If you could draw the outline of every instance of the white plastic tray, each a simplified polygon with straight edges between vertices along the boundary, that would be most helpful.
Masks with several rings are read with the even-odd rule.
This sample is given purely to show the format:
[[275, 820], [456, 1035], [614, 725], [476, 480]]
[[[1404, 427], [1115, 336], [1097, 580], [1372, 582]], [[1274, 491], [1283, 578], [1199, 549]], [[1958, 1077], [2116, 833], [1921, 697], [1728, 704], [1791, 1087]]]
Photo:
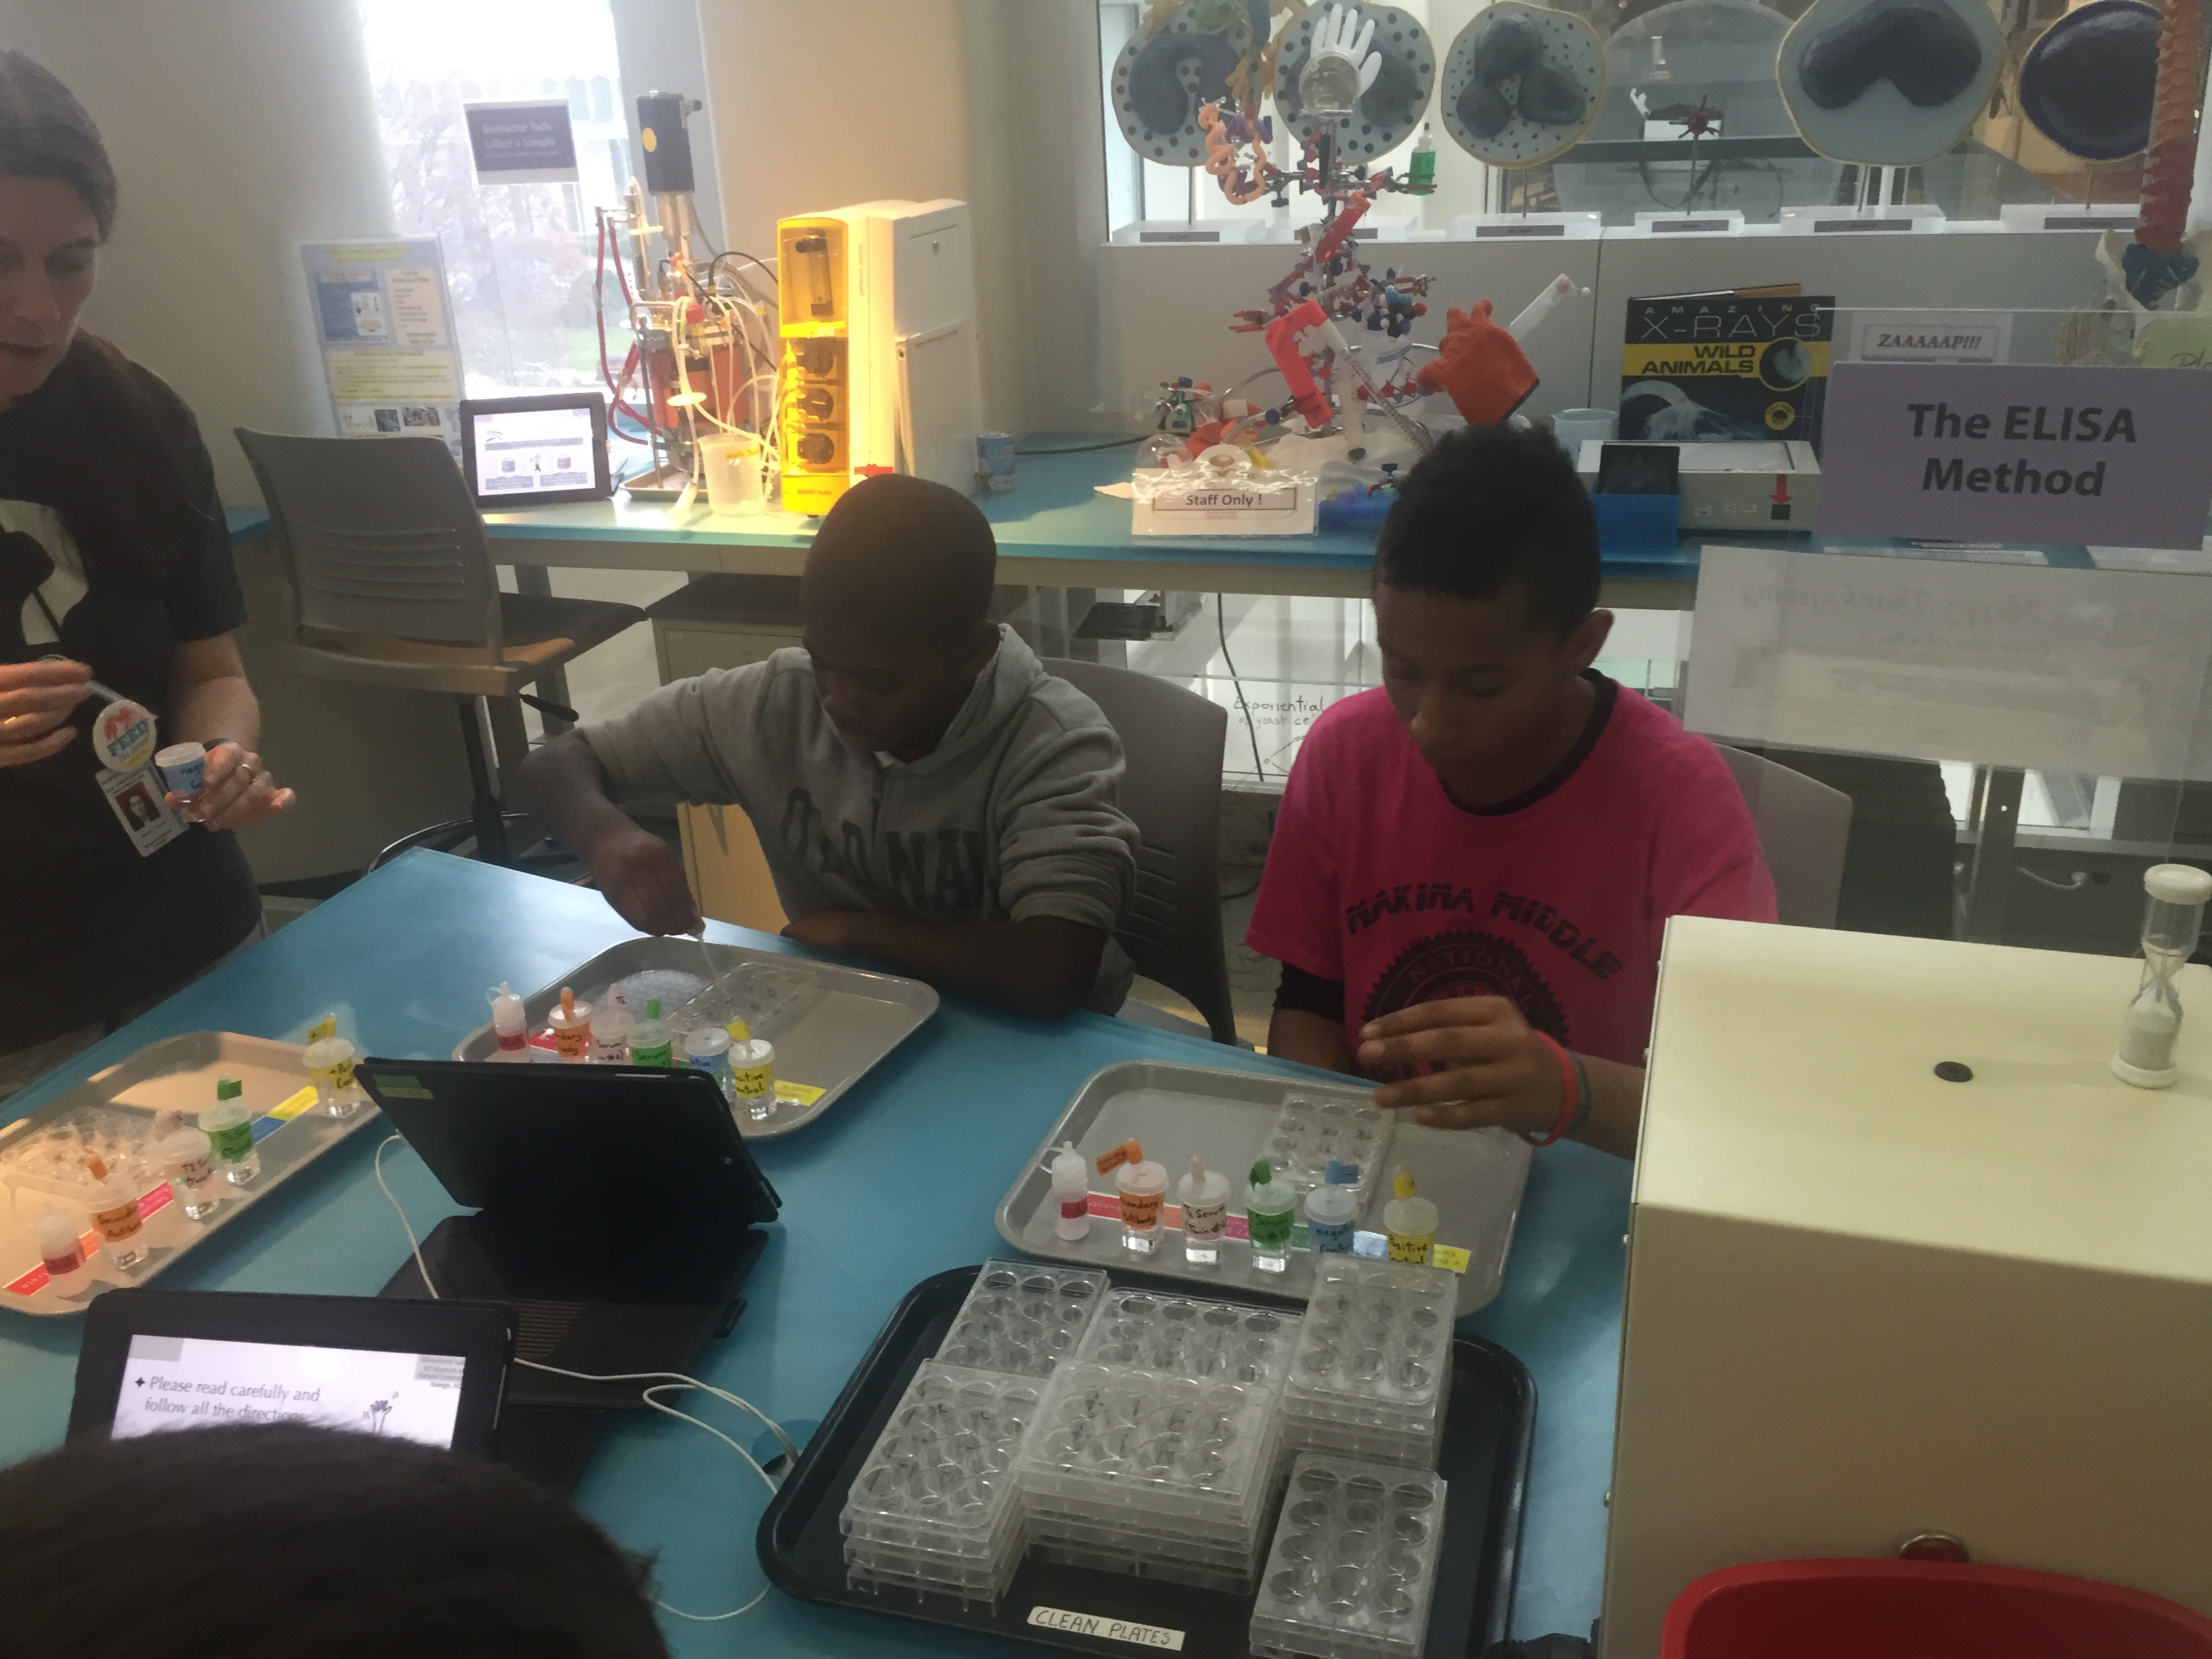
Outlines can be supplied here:
[[[1046, 1160], [1062, 1140], [1072, 1140], [1091, 1165], [1093, 1194], [1112, 1192], [1110, 1179], [1096, 1175], [1095, 1158], [1133, 1137], [1167, 1168], [1172, 1186], [1194, 1155], [1231, 1176], [1232, 1227], [1241, 1222], [1245, 1174], [1264, 1150], [1275, 1115], [1291, 1092], [1369, 1102], [1372, 1088], [1320, 1079], [1152, 1062], [1126, 1062], [1103, 1068], [1083, 1085], [1006, 1194], [996, 1212], [997, 1231], [1008, 1243], [1037, 1257], [1167, 1275], [1221, 1289], [1308, 1297], [1313, 1286], [1313, 1257], [1300, 1224], [1287, 1271], [1277, 1274], [1253, 1267], [1246, 1243], [1228, 1240], [1215, 1267], [1194, 1267], [1184, 1261], [1181, 1234], [1163, 1224], [1154, 1254], [1140, 1257], [1122, 1247], [1118, 1218], [1094, 1213], [1087, 1238], [1072, 1244], [1057, 1239]], [[1455, 1312], [1462, 1316], [1485, 1306], [1499, 1291], [1533, 1153], [1527, 1141], [1501, 1130], [1449, 1131], [1424, 1127], [1407, 1119], [1398, 1125], [1381, 1178], [1356, 1224], [1377, 1232], [1395, 1169], [1406, 1169], [1439, 1209], [1437, 1243], [1468, 1250], [1470, 1265], [1460, 1276]]]
[[[709, 943], [706, 948], [724, 975], [749, 963], [813, 976], [829, 993], [788, 1029], [761, 1033], [775, 1043], [777, 1080], [823, 1091], [805, 1103], [783, 1100], [766, 1122], [741, 1121], [738, 1127], [748, 1139], [771, 1139], [800, 1129], [824, 1113], [855, 1083], [936, 1012], [939, 1000], [934, 989], [915, 980], [728, 945]], [[671, 969], [705, 978], [701, 945], [690, 938], [640, 937], [605, 951], [525, 998], [526, 1018], [533, 1032], [544, 1026], [564, 986], [573, 988], [578, 999], [602, 1006], [608, 985], [645, 969]], [[489, 1023], [465, 1036], [452, 1053], [457, 1060], [483, 1060], [495, 1051]], [[556, 1064], [550, 1054], [535, 1057]]]
[[[366, 1101], [346, 1119], [335, 1121], [312, 1106], [272, 1127], [263, 1127], [267, 1113], [312, 1086], [301, 1046], [226, 1032], [202, 1031], [173, 1036], [139, 1050], [0, 1132], [0, 1308], [19, 1314], [56, 1316], [82, 1312], [92, 1297], [119, 1285], [144, 1285], [252, 1206], [301, 1168], [381, 1115]], [[128, 1272], [115, 1267], [104, 1252], [88, 1258], [90, 1283], [76, 1296], [64, 1297], [44, 1282], [33, 1225], [39, 1211], [52, 1203], [91, 1229], [83, 1204], [58, 1195], [42, 1182], [20, 1179], [11, 1153], [49, 1130], [92, 1114], [126, 1120], [135, 1134], [149, 1141], [155, 1113], [176, 1109], [190, 1121], [215, 1101], [216, 1080], [224, 1076], [240, 1080], [242, 1103], [254, 1116], [261, 1171], [250, 1185], [238, 1188], [217, 1181], [222, 1200], [208, 1218], [192, 1222], [171, 1199], [158, 1168], [144, 1164], [132, 1176], [140, 1190], [146, 1258]]]

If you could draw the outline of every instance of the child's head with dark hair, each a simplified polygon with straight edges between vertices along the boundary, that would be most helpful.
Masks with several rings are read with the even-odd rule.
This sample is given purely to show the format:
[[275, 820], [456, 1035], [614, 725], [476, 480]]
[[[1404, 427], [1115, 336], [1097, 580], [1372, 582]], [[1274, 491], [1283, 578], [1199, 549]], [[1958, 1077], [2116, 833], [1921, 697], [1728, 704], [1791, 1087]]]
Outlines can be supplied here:
[[666, 1659], [640, 1563], [564, 1501], [507, 1470], [403, 1440], [295, 1424], [185, 1429], [122, 1441], [82, 1440], [0, 1472], [0, 1607], [6, 1607], [4, 1650], [22, 1659], [127, 1659], [161, 1652], [219, 1654], [231, 1659]]
[[1414, 742], [1462, 805], [1481, 806], [1508, 799], [1541, 781], [1551, 763], [1571, 747], [1592, 703], [1585, 673], [1610, 631], [1612, 614], [1596, 609], [1601, 575], [1595, 515], [1571, 461], [1548, 433], [1493, 424], [1449, 433], [1406, 476], [1381, 534], [1376, 558], [1375, 604], [1386, 689]]
[[886, 474], [865, 479], [848, 491], [824, 518], [806, 561], [802, 583], [803, 632], [825, 709], [844, 738], [854, 747], [911, 759], [935, 746], [998, 646], [998, 631], [988, 618], [995, 584], [996, 546], [988, 522], [970, 500], [945, 485], [903, 475]]
[[1402, 591], [1474, 600], [1493, 599], [1511, 590], [1519, 595], [1529, 620], [1563, 638], [1595, 607], [1600, 586], [1599, 542], [1594, 509], [1571, 460], [1549, 434], [1495, 425], [1466, 428], [1448, 434], [1407, 475], [1382, 532], [1376, 554], [1376, 580]]

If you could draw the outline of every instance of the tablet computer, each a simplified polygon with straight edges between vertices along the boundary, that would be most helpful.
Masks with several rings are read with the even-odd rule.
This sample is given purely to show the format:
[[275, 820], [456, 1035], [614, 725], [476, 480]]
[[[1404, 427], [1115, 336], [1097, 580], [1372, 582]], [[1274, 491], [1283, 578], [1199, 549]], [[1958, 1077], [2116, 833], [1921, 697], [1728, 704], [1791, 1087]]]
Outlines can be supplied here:
[[70, 1437], [126, 1437], [222, 1423], [302, 1421], [411, 1440], [480, 1457], [490, 1455], [514, 1338], [512, 1310], [481, 1301], [406, 1302], [363, 1297], [133, 1289], [99, 1297], [88, 1309], [68, 1431]]
[[479, 508], [498, 510], [527, 506], [601, 500], [611, 495], [606, 405], [599, 393], [584, 392], [461, 402], [459, 407], [464, 472]]

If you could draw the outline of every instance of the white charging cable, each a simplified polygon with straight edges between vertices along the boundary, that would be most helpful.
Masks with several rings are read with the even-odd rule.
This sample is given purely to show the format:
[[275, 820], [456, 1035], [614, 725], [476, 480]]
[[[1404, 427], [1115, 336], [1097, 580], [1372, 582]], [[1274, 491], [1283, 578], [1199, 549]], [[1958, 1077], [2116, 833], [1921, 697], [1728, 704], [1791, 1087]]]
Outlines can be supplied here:
[[[799, 1447], [782, 1426], [741, 1396], [682, 1374], [663, 1371], [601, 1375], [580, 1372], [518, 1358], [516, 1365], [581, 1381], [599, 1382], [641, 1382], [651, 1384], [641, 1391], [643, 1403], [654, 1411], [694, 1426], [723, 1442], [762, 1480], [772, 1496], [779, 1491], [779, 1484], [747, 1450], [729, 1436], [703, 1420], [660, 1401], [653, 1396], [664, 1391], [698, 1390], [710, 1395], [751, 1415], [767, 1427], [791, 1460], [798, 1459]], [[383, 1153], [393, 1144], [404, 1144], [404, 1137], [394, 1133], [379, 1145], [372, 1162], [377, 1183], [398, 1218], [422, 1283], [431, 1299], [441, 1299], [422, 1255], [420, 1242], [403, 1205], [386, 1181], [382, 1170]], [[751, 1601], [730, 1612], [709, 1615], [691, 1613], [656, 1598], [656, 1606], [674, 1617], [697, 1623], [721, 1622], [738, 1617], [757, 1607], [769, 1592], [766, 1585]]]

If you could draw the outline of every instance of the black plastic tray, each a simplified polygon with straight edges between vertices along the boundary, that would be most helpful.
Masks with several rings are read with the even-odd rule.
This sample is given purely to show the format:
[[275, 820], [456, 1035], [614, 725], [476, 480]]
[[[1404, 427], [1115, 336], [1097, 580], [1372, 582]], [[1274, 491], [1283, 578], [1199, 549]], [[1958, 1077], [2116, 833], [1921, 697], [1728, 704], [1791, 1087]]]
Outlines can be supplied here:
[[[757, 1535], [758, 1556], [772, 1583], [795, 1598], [1091, 1653], [1127, 1656], [1139, 1650], [1124, 1641], [1030, 1625], [1030, 1608], [1042, 1606], [1183, 1632], [1182, 1654], [1205, 1659], [1246, 1656], [1254, 1597], [1026, 1559], [996, 1608], [897, 1588], [871, 1589], [848, 1585], [838, 1517], [848, 1490], [913, 1375], [938, 1348], [981, 1264], [925, 1279], [902, 1300], [857, 1368], [763, 1516]], [[1423, 1659], [1477, 1659], [1507, 1636], [1536, 1404], [1533, 1379], [1515, 1356], [1487, 1340], [1461, 1334], [1455, 1338], [1451, 1391], [1437, 1470], [1449, 1485], [1440, 1565]], [[1114, 1284], [1185, 1295], [1200, 1293], [1186, 1281], [1112, 1269]], [[1291, 1302], [1241, 1292], [1233, 1299], [1295, 1306]]]

